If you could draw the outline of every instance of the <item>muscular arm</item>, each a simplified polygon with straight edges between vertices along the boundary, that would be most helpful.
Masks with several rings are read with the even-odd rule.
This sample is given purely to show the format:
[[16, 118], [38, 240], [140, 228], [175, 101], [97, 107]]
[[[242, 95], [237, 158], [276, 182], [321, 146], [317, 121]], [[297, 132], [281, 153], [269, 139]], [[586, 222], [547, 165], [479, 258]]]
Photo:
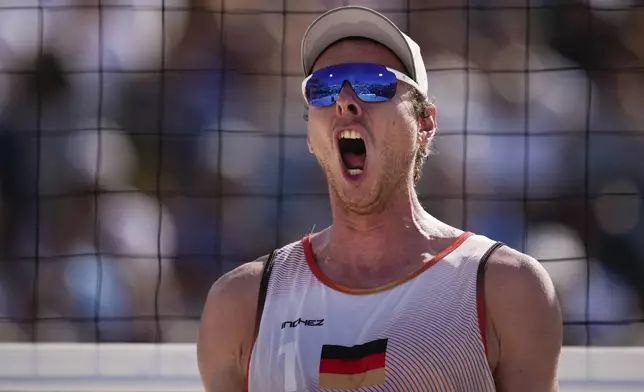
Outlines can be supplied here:
[[486, 275], [485, 293], [489, 315], [498, 343], [499, 354], [495, 374], [498, 392], [556, 392], [558, 388], [557, 370], [562, 341], [562, 319], [553, 284], [545, 269], [535, 260], [517, 251], [504, 247], [496, 251], [490, 259]]
[[204, 387], [206, 392], [244, 392], [246, 388], [246, 370], [248, 358], [253, 339], [258, 295], [264, 258], [245, 264], [226, 274], [214, 283], [208, 295], [203, 311], [197, 344], [198, 367]]

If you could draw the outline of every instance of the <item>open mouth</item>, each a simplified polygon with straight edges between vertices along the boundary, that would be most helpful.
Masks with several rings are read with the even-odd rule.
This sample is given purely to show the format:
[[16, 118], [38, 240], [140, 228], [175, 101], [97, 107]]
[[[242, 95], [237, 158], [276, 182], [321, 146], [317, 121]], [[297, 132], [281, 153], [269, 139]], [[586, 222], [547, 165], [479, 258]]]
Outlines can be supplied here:
[[364, 141], [358, 132], [354, 130], [345, 130], [340, 133], [338, 143], [340, 154], [346, 170], [347, 174], [352, 177], [359, 177], [363, 172], [366, 159], [366, 147]]

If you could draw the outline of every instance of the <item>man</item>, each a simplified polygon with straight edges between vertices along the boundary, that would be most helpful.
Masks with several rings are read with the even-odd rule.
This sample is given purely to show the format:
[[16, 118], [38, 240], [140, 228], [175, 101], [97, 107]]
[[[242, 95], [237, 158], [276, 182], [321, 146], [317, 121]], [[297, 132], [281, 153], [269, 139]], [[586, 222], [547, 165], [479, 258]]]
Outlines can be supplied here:
[[427, 78], [419, 47], [383, 15], [362, 7], [342, 7], [325, 13], [310, 25], [302, 41], [303, 95], [308, 105], [308, 145], [324, 172], [329, 185], [333, 225], [226, 274], [213, 285], [205, 306], [198, 343], [199, 368], [207, 392], [282, 392], [336, 390], [365, 391], [556, 391], [558, 360], [562, 337], [562, 322], [553, 286], [544, 269], [533, 259], [492, 240], [448, 226], [429, 215], [420, 204], [414, 188], [436, 128], [436, 109], [427, 99]]

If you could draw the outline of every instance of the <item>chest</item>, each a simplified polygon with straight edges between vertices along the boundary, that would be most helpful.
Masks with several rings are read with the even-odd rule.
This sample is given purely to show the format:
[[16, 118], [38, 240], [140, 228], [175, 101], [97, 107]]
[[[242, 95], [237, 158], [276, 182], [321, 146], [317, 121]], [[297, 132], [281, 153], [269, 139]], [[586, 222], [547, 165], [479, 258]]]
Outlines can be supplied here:
[[432, 391], [485, 391], [489, 374], [484, 351], [478, 331], [476, 313], [466, 291], [461, 297], [441, 298], [437, 293], [419, 292], [413, 289], [388, 291], [377, 296], [341, 296], [336, 292], [310, 287], [310, 291], [297, 297], [272, 298], [267, 307], [251, 358], [250, 380], [263, 385], [250, 391], [316, 391], [328, 389], [355, 391]]
[[423, 324], [422, 320], [386, 323], [373, 322], [357, 329], [340, 329], [325, 320], [298, 320], [290, 321], [280, 333], [260, 337], [256, 343], [251, 364], [251, 391], [273, 391], [288, 392], [334, 390], [357, 391], [491, 391], [493, 383], [482, 346], [469, 327], [463, 325], [459, 328], [443, 329], [436, 324]]

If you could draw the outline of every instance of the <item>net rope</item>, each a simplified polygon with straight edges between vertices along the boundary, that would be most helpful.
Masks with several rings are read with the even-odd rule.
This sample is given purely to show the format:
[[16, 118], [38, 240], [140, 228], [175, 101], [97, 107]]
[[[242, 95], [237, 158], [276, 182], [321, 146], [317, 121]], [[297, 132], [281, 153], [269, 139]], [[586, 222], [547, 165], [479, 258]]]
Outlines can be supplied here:
[[[329, 222], [326, 184], [312, 157], [306, 156], [305, 129], [299, 97], [299, 40], [307, 24], [323, 10], [350, 1], [197, 1], [169, 0], [109, 1], [1, 0], [0, 9], [0, 69], [0, 112], [3, 230], [0, 322], [8, 342], [192, 342], [208, 286], [224, 273]], [[467, 1], [452, 6], [440, 1], [365, 2], [395, 19], [426, 50], [431, 93], [437, 98], [439, 125], [436, 153], [431, 156], [418, 187], [421, 200], [431, 212], [447, 222], [505, 242], [538, 258], [552, 275], [565, 303], [566, 345], [637, 345], [644, 341], [644, 319], [641, 309], [644, 252], [636, 239], [641, 233], [641, 177], [638, 166], [644, 117], [635, 108], [642, 90], [642, 50], [636, 27], [643, 14], [641, 2]], [[486, 46], [497, 60], [484, 64]], [[617, 47], [598, 60], [595, 56], [609, 46]], [[619, 299], [612, 302], [605, 297], [619, 289]], [[9, 306], [7, 298], [20, 298]]]

